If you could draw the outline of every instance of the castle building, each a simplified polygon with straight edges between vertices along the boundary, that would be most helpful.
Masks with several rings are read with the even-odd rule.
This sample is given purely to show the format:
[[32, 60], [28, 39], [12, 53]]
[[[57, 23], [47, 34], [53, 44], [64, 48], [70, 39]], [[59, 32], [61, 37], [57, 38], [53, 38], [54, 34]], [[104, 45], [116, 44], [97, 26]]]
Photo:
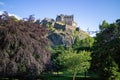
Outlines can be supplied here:
[[74, 16], [72, 15], [66, 15], [60, 14], [62, 15], [57, 15], [56, 20], [58, 22], [62, 22], [68, 25], [76, 27], [77, 25], [74, 21]]
[[57, 15], [56, 20], [48, 18], [43, 19], [40, 23], [42, 26], [43, 24], [44, 29], [45, 28], [49, 27], [46, 25], [48, 24], [52, 25], [50, 26], [53, 27], [57, 29], [65, 31], [66, 30], [75, 30], [77, 28], [77, 24], [78, 23], [74, 22], [74, 16], [72, 15], [67, 15], [59, 14], [61, 15]]

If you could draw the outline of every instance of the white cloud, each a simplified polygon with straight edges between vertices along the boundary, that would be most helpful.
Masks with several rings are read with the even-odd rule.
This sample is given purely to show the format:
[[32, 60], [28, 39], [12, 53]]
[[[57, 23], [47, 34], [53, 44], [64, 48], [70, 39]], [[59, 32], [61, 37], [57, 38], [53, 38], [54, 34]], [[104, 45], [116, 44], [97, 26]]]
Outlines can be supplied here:
[[3, 11], [0, 11], [0, 15], [3, 14]]
[[0, 2], [0, 5], [4, 5], [4, 3], [2, 2]]
[[13, 16], [17, 18], [19, 20], [22, 18], [14, 14], [9, 13], [9, 16]]
[[[22, 19], [22, 18], [14, 14], [10, 13], [8, 13], [9, 16], [13, 16], [17, 18], [18, 20]], [[0, 11], [0, 15], [4, 13], [3, 11]]]

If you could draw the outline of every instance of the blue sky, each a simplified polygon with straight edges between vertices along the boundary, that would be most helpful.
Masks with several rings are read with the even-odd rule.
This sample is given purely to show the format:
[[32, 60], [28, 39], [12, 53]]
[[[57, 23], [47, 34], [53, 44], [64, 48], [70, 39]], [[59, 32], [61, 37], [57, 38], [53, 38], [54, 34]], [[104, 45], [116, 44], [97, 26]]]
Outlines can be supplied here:
[[103, 20], [105, 20], [110, 23], [115, 22], [116, 19], [120, 19], [120, 0], [0, 0], [0, 11], [7, 11], [9, 13], [14, 14], [20, 17], [25, 18], [23, 17], [28, 17], [29, 15], [34, 14], [37, 19], [39, 18], [42, 19], [46, 17], [55, 19], [57, 15], [61, 14], [65, 14], [69, 15], [73, 14], [74, 15], [74, 19], [78, 24], [78, 26], [82, 29], [86, 31], [88, 27], [91, 30], [98, 30], [99, 24], [101, 24]]

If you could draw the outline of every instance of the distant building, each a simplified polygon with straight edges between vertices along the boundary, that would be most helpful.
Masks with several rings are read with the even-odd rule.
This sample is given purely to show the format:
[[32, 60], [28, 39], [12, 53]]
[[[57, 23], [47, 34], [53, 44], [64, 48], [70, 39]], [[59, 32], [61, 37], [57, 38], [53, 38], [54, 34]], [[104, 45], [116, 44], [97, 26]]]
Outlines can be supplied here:
[[62, 22], [68, 25], [76, 27], [77, 25], [74, 21], [74, 16], [72, 15], [66, 15], [60, 14], [62, 15], [57, 15], [56, 20], [58, 22]]
[[48, 18], [44, 18], [40, 23], [44, 28], [48, 28], [49, 24], [51, 26], [49, 27], [54, 27], [54, 28], [65, 31], [66, 30], [75, 30], [77, 26], [77, 24], [78, 23], [74, 22], [74, 16], [72, 15], [66, 15], [60, 14], [62, 15], [57, 15], [56, 20]]

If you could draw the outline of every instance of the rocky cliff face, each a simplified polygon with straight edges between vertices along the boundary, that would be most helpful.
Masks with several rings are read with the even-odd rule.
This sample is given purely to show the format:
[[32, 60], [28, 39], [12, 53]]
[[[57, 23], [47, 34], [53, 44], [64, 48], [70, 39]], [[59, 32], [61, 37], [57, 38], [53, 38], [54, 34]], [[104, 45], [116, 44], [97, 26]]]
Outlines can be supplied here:
[[89, 36], [85, 31], [81, 30], [75, 26], [70, 25], [66, 24], [65, 23], [65, 22], [54, 21], [50, 19], [44, 19], [43, 21], [42, 19], [41, 25], [45, 28], [46, 28], [50, 31], [47, 37], [49, 40], [51, 47], [54, 47], [59, 45], [63, 45], [67, 47], [72, 46], [70, 45], [74, 44], [74, 39], [75, 41], [76, 37], [79, 37], [80, 39], [84, 39], [84, 38]]
[[63, 45], [67, 47], [71, 46], [74, 42], [75, 38], [78, 37], [82, 39], [87, 38], [85, 37], [90, 36], [88, 34], [81, 30], [79, 31], [72, 30], [64, 31], [60, 30], [62, 31], [56, 30], [54, 32], [50, 32], [48, 35], [48, 38], [50, 42], [50, 45], [53, 47], [60, 45]]

